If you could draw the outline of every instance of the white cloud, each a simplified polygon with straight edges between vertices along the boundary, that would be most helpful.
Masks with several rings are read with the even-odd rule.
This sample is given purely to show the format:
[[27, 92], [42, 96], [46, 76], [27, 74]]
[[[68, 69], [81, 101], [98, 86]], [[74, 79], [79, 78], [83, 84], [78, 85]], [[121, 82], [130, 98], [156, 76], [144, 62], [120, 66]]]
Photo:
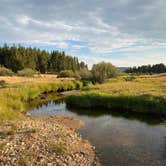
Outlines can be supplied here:
[[17, 22], [23, 25], [25, 25], [29, 24], [30, 18], [27, 16], [20, 16], [17, 18]]
[[[89, 0], [88, 3], [83, 0], [74, 0], [70, 1], [66, 0], [57, 1], [51, 0], [46, 1], [44, 0], [33, 0], [25, 1], [15, 0], [11, 1], [1, 0], [0, 7], [0, 19], [1, 25], [0, 29], [1, 43], [7, 42], [26, 43], [33, 44], [37, 46], [41, 45], [45, 45], [69, 50], [69, 52], [82, 55], [86, 60], [88, 55], [88, 62], [92, 63], [91, 64], [100, 60], [109, 60], [118, 65], [128, 65], [134, 63], [136, 58], [139, 63], [145, 63], [147, 58], [152, 62], [157, 63], [162, 60], [166, 60], [166, 57], [162, 51], [160, 51], [166, 47], [166, 16], [166, 1], [162, 0], [114, 0], [107, 0], [103, 1], [93, 0]], [[161, 55], [156, 57], [156, 62], [146, 57], [150, 50], [155, 50], [155, 55]], [[72, 44], [65, 42], [68, 40], [78, 40], [86, 42], [86, 43], [82, 45]], [[89, 51], [89, 55], [82, 53], [78, 52], [83, 48], [87, 48]], [[111, 54], [105, 58], [99, 56], [100, 55]], [[130, 57], [130, 64], [128, 61], [128, 57], [127, 52]], [[125, 58], [121, 58], [121, 54], [125, 56]], [[119, 51], [119, 55], [114, 53]], [[152, 53], [149, 57], [153, 57]]]
[[56, 45], [56, 46], [63, 49], [68, 47], [68, 44], [65, 42], [58, 42], [54, 44]]

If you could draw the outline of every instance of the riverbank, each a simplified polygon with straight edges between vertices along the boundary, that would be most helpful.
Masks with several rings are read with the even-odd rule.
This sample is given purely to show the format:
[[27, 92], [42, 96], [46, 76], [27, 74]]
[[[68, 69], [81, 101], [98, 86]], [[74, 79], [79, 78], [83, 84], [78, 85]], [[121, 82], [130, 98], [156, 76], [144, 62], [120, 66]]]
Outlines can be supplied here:
[[[67, 97], [67, 105], [80, 108], [93, 108], [100, 107], [112, 110], [113, 106], [119, 110], [124, 107], [129, 112], [135, 111], [139, 113], [144, 113], [148, 110], [150, 114], [154, 112], [165, 114], [166, 104], [165, 106], [166, 88], [166, 75], [163, 76], [157, 76], [153, 77], [149, 76], [129, 76], [112, 79], [103, 84], [89, 85], [83, 88], [83, 92], [75, 93], [76, 91], [71, 91], [69, 90], [79, 89], [83, 86], [81, 82], [75, 80], [71, 81], [67, 80], [59, 81], [50, 81], [45, 82], [36, 81], [34, 82], [8, 83], [2, 86], [0, 90], [0, 122], [1, 120], [0, 129], [0, 163], [10, 166], [15, 164], [18, 165], [43, 165], [83, 165], [90, 166], [97, 165], [94, 149], [89, 142], [83, 140], [76, 132], [77, 129], [81, 127], [83, 123], [72, 118], [55, 116], [53, 117], [44, 117], [35, 118], [23, 116], [23, 112], [27, 109], [27, 105], [30, 101], [32, 107], [44, 102], [46, 100], [45, 96], [51, 92], [55, 95], [60, 92], [61, 95], [55, 97], [59, 98], [64, 96]], [[61, 93], [64, 91], [68, 91], [69, 92]]]
[[81, 134], [82, 138], [88, 140], [95, 146], [97, 155], [99, 158], [102, 165], [105, 166], [115, 165], [142, 166], [152, 165], [157, 166], [162, 166], [166, 165], [165, 150], [165, 120], [163, 119], [161, 120], [155, 116], [146, 115], [138, 113], [138, 115], [129, 113], [127, 117], [126, 113], [120, 113], [109, 111], [105, 109], [98, 109], [92, 110], [84, 109], [74, 109], [66, 107], [65, 102], [52, 102], [52, 101], [46, 104], [45, 103], [29, 111], [31, 115], [36, 117], [52, 115], [61, 115], [71, 117], [82, 120], [86, 124], [78, 130], [78, 133]]
[[[68, 91], [64, 94], [58, 96], [57, 94], [67, 91], [76, 90], [82, 88], [83, 84], [79, 81], [67, 79], [59, 79], [50, 77], [38, 78], [24, 78], [9, 77], [11, 78], [1, 77], [5, 80], [5, 84], [1, 85], [0, 92], [0, 123], [0, 165], [11, 166], [18, 165], [22, 166], [37, 165], [47, 165], [51, 166], [56, 165], [68, 165], [77, 166], [78, 164], [83, 166], [86, 165], [88, 166], [99, 165], [95, 154], [94, 147], [87, 141], [82, 139], [80, 135], [75, 131], [84, 125], [82, 121], [62, 116], [42, 117], [36, 118], [28, 116], [24, 116], [23, 112], [31, 107], [38, 105], [38, 104], [47, 100], [52, 100], [53, 95], [54, 96], [54, 100], [62, 97], [68, 95]], [[46, 99], [46, 94], [50, 94], [54, 94]]]
[[72, 118], [61, 116], [53, 116], [51, 117], [41, 117], [37, 118], [27, 117], [23, 120], [17, 121], [9, 121], [4, 123], [0, 125], [0, 162], [2, 166], [4, 165], [8, 166], [21, 165], [29, 166], [27, 165], [47, 165], [51, 166], [56, 165], [68, 165], [75, 166], [79, 165], [82, 166], [86, 165], [87, 166], [100, 165], [95, 156], [94, 147], [87, 141], [82, 139], [80, 135], [76, 133], [77, 129], [83, 126], [83, 122]]
[[114, 110], [126, 112], [133, 112], [149, 114], [153, 114], [161, 116], [166, 116], [166, 75], [156, 75], [154, 76], [129, 76], [114, 78], [116, 79], [111, 79], [107, 82], [103, 84], [92, 85], [88, 87], [85, 87], [81, 93], [72, 95], [67, 97], [66, 102], [68, 106], [75, 108], [93, 109], [98, 108], [102, 108], [110, 110]]
[[[22, 112], [26, 110], [27, 108], [27, 102], [31, 101], [36, 98], [43, 94], [44, 96], [44, 94], [52, 92], [56, 94], [56, 93], [66, 91], [83, 88], [82, 87], [82, 82], [74, 80], [73, 81], [67, 80], [63, 80], [52, 81], [52, 79], [45, 81], [46, 80], [37, 82], [37, 78], [35, 78], [35, 80], [31, 82], [27, 82], [13, 83], [5, 83], [0, 89], [0, 120], [18, 119], [22, 118]], [[41, 80], [41, 78], [38, 79]], [[11, 79], [12, 81], [12, 76]]]

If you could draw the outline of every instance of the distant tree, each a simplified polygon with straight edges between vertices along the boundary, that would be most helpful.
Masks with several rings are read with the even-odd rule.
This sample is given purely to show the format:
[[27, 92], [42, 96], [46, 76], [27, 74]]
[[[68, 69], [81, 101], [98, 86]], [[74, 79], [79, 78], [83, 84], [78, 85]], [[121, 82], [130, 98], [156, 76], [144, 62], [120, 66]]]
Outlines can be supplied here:
[[150, 73], [148, 74], [153, 73], [166, 73], [166, 66], [162, 63], [158, 64], [152, 65], [146, 65], [130, 68], [129, 68], [125, 71], [128, 73], [141, 73], [139, 74], [144, 73]]
[[48, 62], [49, 56], [46, 51], [42, 51], [37, 55], [37, 59], [36, 66], [37, 70], [42, 73], [46, 73], [47, 72]]
[[87, 68], [87, 65], [83, 62], [79, 63], [78, 58], [69, 56], [64, 53], [66, 52], [52, 51], [51, 53], [46, 51], [30, 47], [24, 47], [20, 45], [16, 46], [14, 44], [11, 48], [6, 44], [3, 45], [5, 46], [0, 47], [0, 65], [1, 65], [12, 70], [12, 71], [16, 72], [25, 68], [31, 68], [32, 70], [36, 70], [42, 73], [50, 72], [53, 73], [57, 73], [63, 70], [70, 70], [75, 71]]
[[87, 65], [82, 61], [80, 63], [80, 68], [83, 69], [87, 69]]
[[110, 63], [103, 62], [99, 62], [101, 63], [95, 64], [93, 65], [92, 69], [92, 73], [94, 80], [100, 83], [102, 83], [106, 80], [105, 79], [109, 78], [114, 77], [117, 75], [117, 70], [115, 66]]

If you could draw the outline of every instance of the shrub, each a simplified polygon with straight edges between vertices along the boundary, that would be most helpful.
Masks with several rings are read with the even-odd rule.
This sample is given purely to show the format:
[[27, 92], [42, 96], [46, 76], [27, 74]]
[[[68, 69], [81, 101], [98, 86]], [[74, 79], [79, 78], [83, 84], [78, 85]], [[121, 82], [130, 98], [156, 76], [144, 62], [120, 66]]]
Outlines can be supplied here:
[[127, 81], [132, 81], [136, 79], [136, 77], [131, 75], [132, 76], [128, 76], [124, 77], [124, 80]]
[[82, 70], [81, 71], [80, 69], [79, 74], [82, 80], [92, 80], [92, 74], [89, 70], [85, 69]]
[[79, 72], [74, 72], [74, 76], [73, 77], [79, 80], [80, 79], [81, 79]]
[[0, 67], [0, 76], [13, 76], [14, 74], [14, 72], [13, 71], [9, 69], [4, 67]]
[[[93, 82], [88, 80], [82, 80], [83, 86], [87, 87], [88, 86], [92, 85]], [[84, 89], [85, 91], [85, 88]]]
[[4, 80], [0, 80], [0, 87], [4, 87], [6, 83]]
[[118, 71], [117, 71], [116, 67], [111, 64], [112, 63], [101, 62], [97, 64], [95, 64], [93, 65], [92, 70], [93, 77], [96, 82], [103, 83], [106, 79], [111, 78], [117, 76]]
[[65, 70], [61, 71], [58, 75], [58, 77], [62, 78], [65, 77], [73, 77], [74, 76], [74, 72], [71, 70]]
[[75, 88], [77, 89], [81, 89], [83, 87], [83, 83], [79, 81], [75, 81], [74, 84], [75, 82]]
[[24, 68], [26, 69], [20, 70], [17, 72], [18, 76], [29, 77], [33, 77], [36, 72], [33, 70], [29, 68]]

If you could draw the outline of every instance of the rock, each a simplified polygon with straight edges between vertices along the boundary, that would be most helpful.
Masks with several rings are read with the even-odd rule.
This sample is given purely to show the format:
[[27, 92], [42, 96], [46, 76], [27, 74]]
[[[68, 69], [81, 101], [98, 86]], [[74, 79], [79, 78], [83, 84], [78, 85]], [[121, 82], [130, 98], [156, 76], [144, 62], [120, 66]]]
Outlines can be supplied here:
[[26, 112], [25, 116], [30, 116], [32, 115], [28, 112]]
[[[66, 124], [72, 123], [73, 120], [75, 125], [76, 123], [75, 119], [59, 117], [55, 116], [51, 118], [28, 118], [23, 121], [18, 122], [17, 127], [17, 132], [9, 137], [5, 137], [5, 150], [0, 152], [0, 165], [4, 165], [8, 166], [15, 165], [20, 165], [19, 162], [29, 165], [30, 162], [32, 166], [46, 165], [51, 166], [57, 165], [61, 165], [65, 166], [70, 165], [74, 166], [81, 165], [91, 166], [95, 159], [95, 154], [92, 147], [88, 141], [83, 141], [80, 135], [76, 133], [73, 129], [69, 129], [71, 128]], [[28, 132], [32, 130], [36, 132]]]

